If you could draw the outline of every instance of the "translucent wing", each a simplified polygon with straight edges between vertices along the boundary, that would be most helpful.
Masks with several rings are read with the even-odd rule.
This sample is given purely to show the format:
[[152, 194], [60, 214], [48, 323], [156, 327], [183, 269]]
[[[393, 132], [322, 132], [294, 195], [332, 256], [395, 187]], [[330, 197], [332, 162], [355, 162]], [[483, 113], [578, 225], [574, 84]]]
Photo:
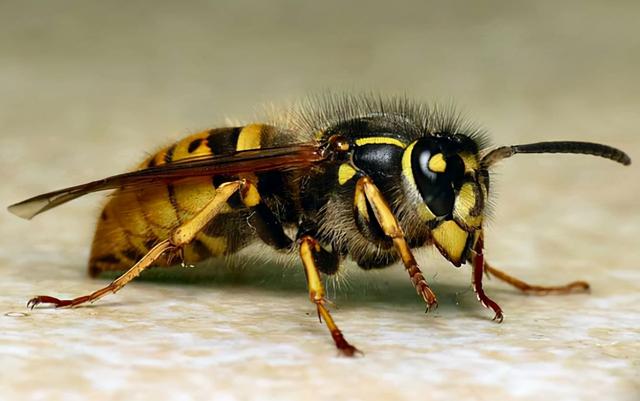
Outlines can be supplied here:
[[187, 158], [170, 163], [122, 174], [40, 195], [9, 206], [8, 210], [19, 217], [30, 219], [43, 212], [86, 194], [98, 191], [121, 188], [139, 187], [170, 183], [182, 179], [220, 175], [231, 175], [246, 172], [282, 171], [287, 170], [308, 168], [328, 158], [317, 143], [303, 143], [279, 147], [240, 151], [232, 154], [215, 156], [210, 155]]

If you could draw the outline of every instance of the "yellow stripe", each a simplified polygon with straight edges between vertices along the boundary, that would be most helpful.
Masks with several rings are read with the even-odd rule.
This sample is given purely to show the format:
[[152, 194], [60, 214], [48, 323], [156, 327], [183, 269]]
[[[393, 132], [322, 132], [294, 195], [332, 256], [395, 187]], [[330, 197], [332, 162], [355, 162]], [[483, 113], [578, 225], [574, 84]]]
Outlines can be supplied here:
[[[211, 153], [210, 149], [206, 145], [206, 139], [209, 134], [208, 130], [191, 135], [185, 138], [178, 142], [175, 148], [173, 155], [173, 161], [177, 161], [183, 159], [197, 156], [210, 155]], [[190, 145], [195, 141], [199, 142], [198, 146], [190, 152], [189, 149]]]
[[403, 148], [405, 148], [406, 145], [402, 142], [394, 138], [384, 137], [368, 137], [364, 138], [360, 138], [355, 140], [356, 146], [361, 146], [371, 144], [385, 144], [394, 145]]
[[338, 173], [338, 180], [340, 185], [343, 185], [348, 181], [356, 174], [356, 170], [350, 165], [348, 163], [344, 163], [340, 165]]
[[415, 185], [415, 181], [413, 175], [411, 163], [411, 157], [412, 151], [417, 141], [412, 142], [404, 151], [402, 159], [402, 173], [411, 183]]
[[[411, 163], [411, 155], [414, 147], [417, 141], [414, 141], [404, 150], [402, 160], [402, 173], [407, 181], [408, 181], [409, 185], [413, 185], [413, 189], [418, 193], [418, 190], [413, 174]], [[425, 203], [420, 203], [417, 207], [417, 211], [419, 215], [425, 222], [433, 219], [436, 217], [431, 211]]]
[[249, 207], [253, 207], [259, 204], [261, 199], [258, 191], [255, 185], [249, 185], [247, 186], [248, 190], [245, 194], [244, 193], [242, 199], [245, 206]]
[[262, 124], [251, 124], [244, 127], [239, 134], [236, 146], [236, 150], [239, 151], [253, 149], [261, 149], [261, 136], [264, 125]]

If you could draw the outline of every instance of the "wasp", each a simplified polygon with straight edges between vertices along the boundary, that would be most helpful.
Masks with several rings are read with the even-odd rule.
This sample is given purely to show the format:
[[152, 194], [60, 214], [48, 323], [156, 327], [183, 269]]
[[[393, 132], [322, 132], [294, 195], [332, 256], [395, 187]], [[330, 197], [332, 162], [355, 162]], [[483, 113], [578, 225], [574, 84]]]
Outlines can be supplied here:
[[27, 219], [93, 191], [114, 190], [98, 220], [87, 270], [92, 277], [107, 271], [125, 271], [121, 276], [97, 291], [70, 300], [41, 295], [28, 300], [28, 307], [49, 303], [57, 307], [76, 307], [116, 292], [151, 266], [171, 265], [176, 259], [192, 264], [214, 257], [230, 255], [255, 242], [262, 242], [277, 252], [298, 256], [304, 269], [310, 299], [329, 330], [337, 349], [348, 357], [360, 352], [346, 340], [330, 313], [321, 277], [335, 275], [348, 257], [363, 269], [377, 269], [401, 263], [417, 293], [431, 310], [437, 306], [436, 297], [411, 250], [432, 245], [453, 265], [471, 264], [473, 289], [480, 303], [494, 312], [494, 321], [503, 321], [503, 309], [483, 291], [483, 274], [492, 275], [529, 294], [572, 293], [589, 289], [583, 280], [557, 286], [533, 286], [492, 266], [485, 259], [483, 225], [490, 196], [490, 170], [498, 161], [523, 153], [567, 153], [596, 155], [628, 166], [632, 162], [625, 152], [603, 144], [567, 141], [544, 142], [489, 148], [483, 132], [462, 121], [457, 114], [400, 98], [388, 99], [353, 96], [330, 96], [307, 103], [273, 122], [210, 129], [189, 136], [149, 156], [135, 171], [37, 196], [9, 207], [10, 212]]

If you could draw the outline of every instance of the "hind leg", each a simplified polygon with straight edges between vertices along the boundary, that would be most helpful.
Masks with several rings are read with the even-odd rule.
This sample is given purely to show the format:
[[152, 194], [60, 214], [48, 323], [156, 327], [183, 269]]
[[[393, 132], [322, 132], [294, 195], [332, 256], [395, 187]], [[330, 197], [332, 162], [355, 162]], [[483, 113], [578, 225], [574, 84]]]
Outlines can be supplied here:
[[153, 264], [157, 260], [168, 252], [178, 250], [191, 242], [195, 237], [222, 209], [231, 195], [248, 186], [253, 185], [243, 180], [225, 183], [218, 187], [215, 197], [192, 219], [173, 230], [169, 238], [157, 244], [141, 259], [125, 273], [108, 285], [90, 294], [67, 300], [63, 300], [53, 297], [44, 295], [35, 297], [28, 301], [27, 306], [32, 308], [40, 304], [52, 304], [56, 307], [74, 307], [88, 302], [92, 302], [110, 293], [115, 293]]
[[319, 319], [324, 321], [330, 332], [336, 346], [342, 355], [351, 357], [361, 353], [358, 349], [353, 346], [347, 341], [335, 322], [326, 306], [325, 292], [320, 277], [320, 267], [317, 263], [332, 264], [339, 264], [337, 256], [333, 261], [321, 247], [317, 240], [309, 235], [305, 234], [299, 240], [300, 247], [299, 252], [305, 271], [310, 300], [316, 305]]
[[170, 249], [175, 249], [175, 246], [171, 244], [169, 240], [165, 240], [154, 247], [139, 261], [125, 273], [112, 282], [107, 286], [100, 289], [90, 294], [67, 300], [63, 300], [50, 296], [42, 295], [34, 297], [28, 301], [27, 306], [32, 309], [39, 304], [53, 304], [56, 308], [61, 307], [73, 307], [88, 302], [92, 302], [97, 300], [110, 293], [115, 293], [143, 272], [147, 268], [153, 264], [157, 259]]

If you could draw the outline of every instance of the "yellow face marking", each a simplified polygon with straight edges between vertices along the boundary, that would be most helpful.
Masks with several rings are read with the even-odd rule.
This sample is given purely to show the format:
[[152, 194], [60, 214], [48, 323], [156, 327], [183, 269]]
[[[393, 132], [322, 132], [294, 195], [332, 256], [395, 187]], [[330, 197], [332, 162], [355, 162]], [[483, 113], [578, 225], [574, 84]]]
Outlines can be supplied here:
[[463, 184], [455, 201], [453, 212], [455, 217], [461, 220], [466, 226], [476, 228], [480, 227], [482, 220], [482, 215], [476, 216], [471, 216], [470, 214], [471, 210], [475, 207], [477, 202], [476, 193], [473, 186], [474, 184], [468, 182]]
[[437, 153], [431, 157], [428, 163], [428, 168], [432, 171], [438, 173], [440, 173], [445, 172], [447, 164], [442, 153]]
[[239, 134], [236, 146], [236, 150], [239, 151], [253, 149], [260, 149], [261, 145], [261, 135], [263, 130], [264, 124], [251, 124], [244, 127]]
[[431, 211], [425, 203], [420, 203], [418, 206], [418, 213], [421, 219], [426, 222], [435, 219], [436, 217]]
[[340, 185], [343, 185], [348, 181], [356, 174], [356, 170], [349, 164], [348, 163], [344, 163], [340, 165], [338, 172], [338, 180]]
[[434, 242], [441, 253], [455, 265], [460, 265], [462, 261], [462, 257], [469, 234], [461, 228], [453, 221], [449, 220], [442, 223], [431, 232]]
[[465, 172], [473, 172], [477, 170], [478, 170], [479, 166], [478, 160], [476, 155], [468, 153], [459, 153], [459, 155], [463, 161], [463, 162], [465, 166]]
[[360, 138], [355, 140], [356, 146], [361, 146], [371, 144], [387, 144], [397, 146], [403, 148], [407, 146], [400, 141], [394, 138], [384, 137], [367, 137], [365, 138]]

